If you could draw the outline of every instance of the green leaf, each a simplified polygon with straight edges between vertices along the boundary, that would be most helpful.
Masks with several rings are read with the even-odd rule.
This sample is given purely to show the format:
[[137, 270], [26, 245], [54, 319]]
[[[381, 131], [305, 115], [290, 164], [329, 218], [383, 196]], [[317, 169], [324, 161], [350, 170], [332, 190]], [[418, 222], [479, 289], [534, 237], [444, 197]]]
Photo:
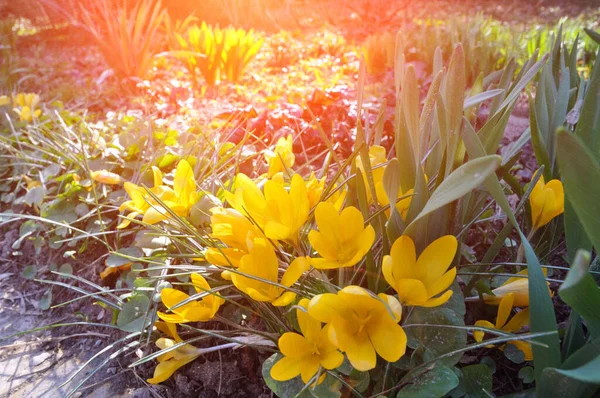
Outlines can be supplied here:
[[299, 376], [288, 381], [283, 382], [274, 380], [271, 376], [270, 372], [275, 363], [283, 357], [277, 352], [263, 362], [262, 370], [262, 374], [266, 384], [279, 398], [312, 398], [316, 397], [331, 398], [338, 398], [342, 396], [340, 391], [342, 384], [335, 377], [327, 376], [324, 382], [313, 389], [304, 389], [305, 385]]
[[460, 316], [464, 316], [466, 313], [466, 307], [462, 290], [459, 285], [457, 281], [454, 281], [450, 287], [453, 292], [453, 294], [448, 301], [441, 308], [447, 308], [451, 310]]
[[577, 253], [564, 282], [559, 289], [559, 293], [562, 300], [585, 319], [587, 327], [591, 334], [592, 338], [600, 337], [600, 290], [588, 270], [591, 258], [590, 252], [580, 250]]
[[45, 195], [45, 191], [43, 187], [42, 186], [38, 186], [29, 190], [26, 194], [24, 198], [24, 202], [29, 206], [30, 206], [34, 205], [39, 207], [43, 202], [44, 197]]
[[150, 301], [148, 297], [144, 295], [138, 294], [131, 297], [124, 305], [117, 318], [117, 325], [121, 330], [129, 332], [139, 332], [149, 325], [151, 319], [147, 315], [150, 305]]
[[38, 272], [37, 267], [33, 265], [29, 265], [29, 266], [24, 267], [22, 272], [21, 275], [23, 278], [28, 279], [30, 280], [34, 278], [36, 273]]
[[528, 366], [521, 368], [518, 373], [519, 378], [523, 379], [523, 383], [530, 383], [534, 382], [535, 378], [534, 374], [534, 370], [531, 366]]
[[514, 363], [519, 364], [523, 363], [525, 360], [525, 356], [524, 352], [519, 349], [516, 345], [512, 344], [507, 344], [504, 348], [504, 354], [510, 361]]
[[423, 375], [419, 375], [414, 381], [413, 384], [408, 385], [400, 390], [395, 398], [427, 398], [442, 397], [444, 396], [459, 384], [459, 379], [455, 372], [450, 368], [444, 365], [436, 364], [435, 367]]
[[595, 248], [600, 248], [600, 214], [598, 210], [597, 201], [589, 198], [600, 198], [600, 164], [581, 139], [575, 135], [561, 129], [557, 134], [557, 142], [558, 160], [563, 181], [566, 198], [571, 204], [590, 240]]
[[461, 368], [462, 376], [460, 382], [460, 387], [465, 395], [465, 398], [489, 398], [492, 391], [492, 372], [488, 366], [484, 364], [476, 364]]
[[132, 261], [129, 257], [133, 257], [138, 258], [143, 257], [143, 253], [141, 249], [137, 247], [130, 247], [126, 248], [122, 248], [117, 251], [110, 254], [106, 261], [106, 266], [111, 267], [118, 267], [127, 264], [131, 263]]
[[45, 310], [49, 309], [51, 304], [52, 298], [52, 288], [50, 288], [43, 294], [39, 301], [39, 307], [41, 310]]
[[466, 99], [463, 105], [463, 109], [467, 109], [474, 106], [478, 105], [485, 101], [504, 93], [504, 89], [493, 89], [475, 95]]
[[400, 214], [399, 215], [395, 205], [398, 198], [398, 193], [400, 189], [400, 166], [397, 158], [392, 158], [384, 170], [383, 179], [383, 187], [390, 203], [390, 217], [386, 229], [390, 242], [394, 242], [401, 235], [405, 227]]
[[528, 270], [528, 283], [530, 302], [530, 324], [532, 333], [549, 332], [556, 332], [556, 334], [534, 338], [537, 341], [547, 346], [545, 347], [538, 345], [532, 345], [536, 378], [536, 385], [538, 390], [542, 384], [542, 372], [545, 367], [559, 367], [561, 362], [560, 345], [557, 330], [558, 330], [552, 301], [541, 266], [533, 249], [525, 236], [520, 232], [521, 239], [525, 254]]
[[[458, 328], [435, 327], [438, 325], [459, 326], [464, 326], [464, 318], [448, 308], [443, 308], [439, 307], [433, 308], [415, 307], [405, 323], [407, 325], [432, 325], [430, 326], [417, 326], [405, 328], [408, 340], [408, 346], [414, 349], [421, 347], [425, 348], [430, 356], [425, 358], [425, 360], [432, 360], [441, 355], [465, 347], [467, 339], [467, 335], [466, 330]], [[453, 365], [457, 363], [460, 358], [461, 354], [457, 354], [448, 358], [445, 358], [441, 361], [446, 365]]]
[[597, 51], [596, 59], [590, 79], [586, 86], [587, 90], [581, 110], [579, 119], [575, 130], [575, 134], [580, 137], [583, 143], [596, 155], [596, 159], [600, 161], [600, 97], [600, 50]]
[[600, 44], [600, 33], [598, 32], [593, 31], [593, 30], [588, 28], [584, 28], [585, 31], [588, 36], [597, 43]]
[[65, 274], [71, 275], [73, 274], [73, 270], [72, 266], [68, 263], [65, 263], [61, 265], [58, 271], [59, 272]]
[[405, 230], [405, 234], [414, 238], [416, 234], [416, 222], [436, 210], [460, 198], [466, 194], [472, 191], [479, 186], [500, 166], [501, 158], [496, 155], [490, 155], [471, 160], [458, 168], [445, 179], [442, 182], [433, 193], [423, 209]]

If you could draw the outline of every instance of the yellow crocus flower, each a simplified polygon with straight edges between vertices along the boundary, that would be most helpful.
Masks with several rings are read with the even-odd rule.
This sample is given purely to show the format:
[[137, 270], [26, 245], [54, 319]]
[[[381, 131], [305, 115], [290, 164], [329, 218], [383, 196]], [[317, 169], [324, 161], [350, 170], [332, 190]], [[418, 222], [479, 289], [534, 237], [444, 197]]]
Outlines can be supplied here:
[[318, 269], [329, 269], [354, 266], [368, 253], [375, 239], [375, 232], [372, 226], [364, 227], [364, 219], [361, 212], [356, 207], [347, 207], [340, 214], [332, 203], [322, 202], [317, 205], [315, 212], [315, 218], [319, 231], [313, 230], [309, 232], [308, 237], [311, 244], [322, 258], [311, 258], [310, 262], [312, 266]]
[[[158, 311], [157, 314], [163, 321], [170, 323], [183, 323], [200, 321], [204, 322], [213, 318], [222, 304], [224, 303], [224, 299], [213, 294], [209, 293], [200, 300], [190, 302], [174, 309], [169, 313], [165, 313]], [[161, 292], [161, 299], [164, 305], [169, 309], [182, 302], [190, 298], [190, 296], [178, 290], [171, 288], [164, 288]], [[191, 281], [197, 293], [210, 292], [211, 288], [205, 278], [199, 274], [195, 273], [191, 275]]]
[[308, 218], [309, 210], [308, 196], [305, 182], [297, 173], [292, 177], [289, 192], [280, 181], [267, 180], [264, 185], [264, 194], [253, 181], [243, 174], [239, 174], [236, 178], [236, 189], [234, 194], [227, 195], [227, 199], [231, 205], [243, 214], [247, 215], [263, 230], [266, 237], [275, 240], [286, 240], [296, 244], [298, 240], [298, 233]]
[[[205, 259], [212, 264], [222, 266], [230, 266], [239, 267], [241, 257], [248, 254], [255, 238], [264, 236], [258, 227], [251, 223], [245, 216], [235, 209], [216, 207], [211, 210], [212, 214], [211, 218], [212, 238], [217, 239], [228, 246], [219, 248], [214, 247], [208, 248], [205, 254]], [[222, 275], [229, 280], [229, 274]]]
[[[152, 378], [146, 380], [151, 384], [158, 384], [163, 382], [173, 375], [175, 371], [196, 359], [201, 353], [200, 349], [189, 344], [186, 344], [157, 357], [159, 363], [156, 367]], [[156, 345], [162, 350], [169, 348], [183, 341], [176, 332], [176, 325], [171, 323], [156, 322], [156, 327], [169, 335], [174, 339], [164, 338], [160, 338], [156, 341]]]
[[[296, 298], [296, 294], [283, 288], [270, 283], [278, 283], [286, 287], [291, 287], [309, 267], [309, 261], [308, 257], [298, 257], [288, 266], [280, 280], [279, 277], [279, 263], [274, 250], [270, 243], [266, 239], [256, 238], [250, 253], [242, 257], [240, 263], [238, 270], [240, 272], [231, 273], [231, 279], [236, 287], [256, 301], [265, 302], [269, 302], [275, 306], [284, 306], [289, 304]], [[249, 275], [263, 280], [254, 279], [244, 275]]]
[[[513, 305], [519, 307], [525, 307], [529, 306], [529, 291], [528, 270], [526, 269], [518, 272], [518, 276], [508, 278], [502, 285], [492, 290], [493, 295], [483, 294], [483, 298], [486, 304], [499, 305], [501, 301], [507, 294], [514, 294], [514, 301]], [[545, 277], [547, 274], [547, 268], [542, 268]], [[547, 282], [548, 288], [550, 284]], [[551, 296], [553, 294], [550, 290]]]
[[[542, 175], [531, 192], [529, 199], [531, 210], [533, 228], [537, 229], [549, 223], [554, 218], [558, 216], [564, 212], [564, 189], [561, 181], [554, 179], [546, 183]], [[539, 170], [535, 172], [540, 173]]]
[[[196, 203], [200, 196], [196, 189], [196, 184], [193, 171], [187, 160], [181, 160], [178, 164], [175, 172], [173, 188], [162, 185], [162, 174], [158, 168], [154, 167], [152, 168], [154, 175], [154, 187], [149, 190], [155, 195], [170, 209], [179, 216], [184, 217], [188, 216], [191, 208]], [[135, 218], [138, 214], [143, 214], [143, 222], [150, 224], [155, 224], [163, 220], [167, 219], [167, 211], [158, 202], [148, 195], [145, 189], [129, 182], [125, 182], [124, 188], [131, 198], [131, 200], [126, 202], [121, 205], [120, 210], [128, 210], [132, 212], [128, 216], [117, 228], [124, 228], [129, 225], [131, 219]]]
[[[407, 213], [409, 209], [412, 200], [412, 196], [407, 195], [411, 195], [414, 193], [414, 189], [410, 189], [406, 192], [402, 192], [401, 188], [399, 186], [398, 195], [398, 199], [404, 196], [408, 196], [407, 197], [396, 202], [396, 208], [400, 214], [403, 220], [406, 220]], [[376, 181], [375, 185], [376, 193], [377, 200], [382, 207], [386, 206], [390, 204], [387, 194], [384, 189], [383, 180], [379, 181]], [[389, 209], [385, 211], [388, 218], [389, 218], [391, 211]]]
[[[446, 235], [432, 242], [421, 254], [417, 259], [415, 246], [413, 240], [408, 236], [402, 236], [397, 239], [392, 246], [390, 254], [383, 257], [382, 271], [386, 281], [397, 292], [402, 303], [411, 306], [433, 307], [441, 305], [448, 301], [453, 292], [448, 289], [456, 277], [456, 267], [448, 270], [456, 254], [458, 245], [455, 237], [451, 235]], [[442, 292], [441, 296], [435, 298]]]
[[[511, 333], [519, 330], [524, 326], [529, 325], [529, 310], [528, 308], [519, 312], [509, 321], [508, 321], [515, 299], [514, 293], [507, 293], [501, 300], [498, 307], [497, 319], [495, 325], [488, 321], [482, 320], [475, 322], [475, 326], [483, 327], [493, 329], [500, 330]], [[531, 361], [533, 357], [532, 349], [530, 343], [523, 341], [512, 341], [507, 343], [515, 346], [520, 350], [524, 352], [526, 361]], [[481, 342], [484, 338], [485, 332], [481, 331], [473, 331], [473, 337], [477, 342]], [[499, 348], [504, 349], [504, 345]]]
[[[301, 333], [289, 332], [283, 334], [278, 341], [279, 348], [284, 357], [274, 364], [270, 371], [272, 379], [280, 381], [287, 381], [299, 375], [305, 384], [309, 382], [318, 371], [321, 366], [328, 370], [336, 369], [342, 364], [344, 357], [328, 339], [328, 326], [323, 327], [320, 321], [312, 317], [305, 311], [297, 309], [296, 313]], [[301, 299], [297, 306], [308, 309], [309, 299]], [[324, 380], [326, 375], [322, 374], [316, 384], [320, 384]]]
[[271, 178], [277, 173], [286, 171], [286, 169], [290, 169], [295, 163], [295, 156], [293, 152], [293, 138], [291, 134], [286, 137], [287, 138], [282, 137], [278, 140], [274, 149], [275, 150], [264, 150], [264, 156], [268, 166], [268, 177]]
[[13, 110], [19, 117], [21, 121], [30, 122], [38, 118], [41, 114], [41, 110], [31, 110], [33, 109], [27, 106], [25, 106], [21, 108], [14, 108]]
[[32, 93], [19, 93], [13, 96], [13, 106], [18, 107], [23, 107], [21, 108], [27, 107], [31, 109], [35, 109], [39, 103], [40, 99], [39, 95]]
[[105, 184], [114, 185], [119, 185], [124, 183], [122, 177], [115, 173], [103, 169], [95, 171], [90, 172], [92, 180]]
[[400, 303], [393, 297], [382, 293], [376, 298], [364, 288], [350, 285], [344, 288], [336, 294], [327, 293], [315, 296], [310, 301], [308, 308], [309, 315], [318, 320], [327, 323], [328, 335], [331, 342], [343, 352], [345, 352], [352, 366], [359, 371], [366, 371], [375, 368], [377, 354], [387, 361], [392, 362], [398, 361], [406, 352], [407, 337], [403, 329], [398, 323], [401, 318], [402, 311]]
[[[320, 201], [325, 187], [326, 177], [322, 177], [321, 179], [317, 179], [313, 171], [306, 184], [310, 209], [314, 208]], [[328, 202], [333, 203], [338, 212], [341, 208], [345, 199], [346, 191], [342, 189], [339, 189], [335, 192], [324, 201]]]

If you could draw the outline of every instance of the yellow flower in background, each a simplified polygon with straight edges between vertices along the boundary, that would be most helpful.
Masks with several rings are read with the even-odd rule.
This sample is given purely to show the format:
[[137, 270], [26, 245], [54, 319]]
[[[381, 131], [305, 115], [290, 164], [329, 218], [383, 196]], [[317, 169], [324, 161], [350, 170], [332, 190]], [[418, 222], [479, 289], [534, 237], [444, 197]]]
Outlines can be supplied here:
[[295, 156], [293, 152], [293, 138], [291, 134], [285, 138], [281, 137], [277, 142], [274, 151], [270, 150], [264, 150], [264, 156], [268, 165], [268, 177], [270, 178], [280, 172], [284, 172], [295, 164]]
[[[213, 318], [225, 300], [210, 293], [199, 300], [192, 301], [174, 309], [169, 313], [165, 313], [158, 311], [157, 314], [163, 321], [170, 323], [183, 323], [200, 321], [204, 322]], [[169, 309], [182, 302], [190, 298], [190, 296], [178, 290], [170, 288], [164, 288], [161, 292], [161, 299], [164, 305]], [[203, 276], [195, 273], [191, 275], [191, 281], [197, 293], [211, 292], [211, 287]]]
[[315, 296], [310, 301], [308, 308], [309, 315], [318, 320], [327, 323], [328, 335], [331, 342], [343, 352], [345, 352], [352, 366], [359, 371], [366, 371], [375, 368], [377, 354], [387, 361], [394, 362], [400, 359], [406, 351], [407, 337], [403, 329], [398, 323], [401, 318], [402, 311], [400, 303], [394, 297], [381, 293], [376, 298], [360, 286], [347, 286], [336, 294], [327, 293]]
[[446, 235], [432, 242], [421, 254], [417, 260], [415, 244], [409, 236], [402, 236], [397, 239], [392, 246], [390, 254], [383, 257], [382, 271], [386, 281], [397, 292], [402, 303], [411, 306], [433, 307], [441, 305], [448, 301], [453, 292], [448, 289], [455, 279], [456, 275], [456, 267], [448, 270], [456, 254], [458, 245], [455, 237], [451, 235]]
[[[157, 359], [159, 363], [156, 367], [152, 378], [146, 380], [151, 384], [158, 384], [163, 382], [173, 375], [175, 371], [196, 359], [201, 353], [200, 349], [189, 344], [185, 344], [160, 356]], [[156, 345], [162, 350], [172, 347], [176, 344], [183, 342], [176, 331], [176, 325], [171, 323], [156, 322], [155, 326], [160, 330], [172, 337], [174, 339], [164, 338], [160, 338], [156, 341]]]
[[31, 109], [35, 109], [39, 103], [40, 99], [39, 95], [32, 93], [18, 93], [12, 97], [13, 106], [16, 107], [23, 107], [21, 108], [27, 107]]
[[[315, 207], [320, 201], [324, 191], [325, 187], [326, 177], [322, 177], [321, 179], [317, 179], [313, 171], [306, 183], [309, 205], [310, 210]], [[339, 189], [324, 201], [334, 204], [335, 208], [339, 211], [343, 204], [347, 190]]]
[[[288, 266], [280, 280], [279, 277], [279, 263], [276, 255], [271, 243], [264, 239], [259, 238], [255, 240], [251, 252], [241, 258], [240, 265], [238, 269], [239, 273], [231, 273], [231, 279], [236, 287], [256, 301], [265, 302], [270, 302], [275, 306], [284, 306], [289, 304], [296, 298], [296, 294], [281, 287], [276, 286], [267, 282], [277, 283], [287, 287], [291, 287], [309, 267], [309, 259], [306, 257], [298, 257]], [[262, 279], [263, 281], [244, 276], [244, 274]]]
[[[509, 277], [502, 285], [492, 290], [493, 295], [483, 294], [483, 298], [486, 304], [495, 305], [499, 305], [502, 299], [509, 294], [513, 294], [514, 298], [513, 305], [517, 307], [525, 307], [529, 306], [529, 293], [528, 270], [526, 269], [517, 273], [522, 276]], [[542, 268], [545, 277], [547, 274], [547, 268]], [[549, 290], [550, 294], [553, 295], [553, 292]], [[548, 288], [550, 284], [547, 282]]]
[[[297, 309], [296, 312], [301, 334], [290, 332], [284, 333], [280, 338], [278, 343], [280, 351], [284, 355], [271, 369], [271, 376], [275, 380], [286, 381], [300, 375], [304, 384], [309, 382], [318, 371], [320, 366], [328, 370], [336, 369], [342, 364], [344, 357], [328, 339], [328, 326], [323, 327], [320, 321], [312, 317], [303, 310]], [[297, 305], [308, 310], [309, 299], [302, 299]], [[324, 373], [317, 382], [319, 384], [326, 378]]]
[[[386, 162], [387, 160], [385, 147], [374, 145], [369, 148], [369, 159], [373, 177], [375, 183], [383, 180], [384, 167], [373, 168], [376, 166]], [[373, 199], [368, 183], [366, 179], [367, 177], [364, 165], [359, 155], [356, 160], [356, 166], [361, 172], [363, 176], [365, 184], [366, 190], [367, 199], [368, 203], [372, 203]]]
[[93, 171], [92, 170], [91, 175], [92, 180], [105, 184], [114, 185], [119, 185], [124, 183], [122, 177], [115, 173], [110, 172], [104, 169], [101, 170]]
[[13, 110], [19, 117], [21, 121], [30, 122], [38, 118], [41, 114], [41, 110], [32, 110], [29, 106], [25, 106], [21, 108], [14, 108]]
[[[487, 328], [500, 330], [511, 333], [516, 332], [524, 326], [529, 325], [529, 310], [528, 308], [519, 312], [509, 321], [508, 320], [512, 310], [515, 299], [515, 295], [512, 293], [507, 293], [501, 300], [499, 304], [497, 317], [495, 325], [488, 321], [482, 320], [475, 322], [475, 326], [483, 327]], [[524, 352], [526, 361], [530, 361], [533, 360], [533, 355], [531, 345], [530, 343], [523, 341], [512, 341], [507, 343], [515, 346], [520, 350]], [[483, 340], [485, 332], [481, 331], [474, 331], [473, 334], [474, 339], [478, 342], [484, 341]], [[504, 345], [499, 348], [504, 350]]]
[[[412, 200], [412, 196], [407, 195], [411, 195], [414, 193], [414, 189], [410, 189], [406, 192], [402, 192], [401, 188], [399, 186], [398, 195], [398, 199], [404, 196], [408, 196], [407, 197], [396, 202], [396, 208], [400, 214], [403, 220], [406, 220], [407, 213], [409, 209]], [[376, 194], [377, 200], [382, 207], [390, 204], [390, 202], [386, 192], [385, 191], [383, 183], [383, 178], [379, 181], [376, 180], [375, 184]], [[385, 212], [388, 218], [389, 218], [391, 212], [388, 208]]]
[[299, 231], [306, 221], [309, 213], [309, 204], [305, 181], [297, 173], [292, 177], [289, 192], [280, 181], [269, 180], [264, 183], [264, 195], [256, 184], [246, 176], [239, 173], [236, 179], [236, 189], [234, 194], [225, 195], [231, 205], [243, 214], [247, 214], [263, 230], [266, 237], [275, 240], [286, 240], [295, 244], [298, 240]]
[[8, 96], [4, 95], [3, 95], [1, 96], [0, 97], [0, 107], [3, 106], [10, 105], [12, 103], [10, 98]]
[[[193, 171], [187, 160], [180, 160], [177, 166], [174, 177], [173, 188], [162, 184], [162, 172], [156, 167], [152, 167], [154, 178], [154, 187], [148, 190], [156, 196], [171, 210], [179, 216], [183, 217], [187, 217], [192, 206], [196, 203], [200, 196], [196, 189], [196, 184]], [[163, 220], [167, 219], [167, 211], [153, 198], [149, 195], [144, 188], [129, 182], [124, 182], [124, 188], [132, 200], [123, 203], [120, 207], [120, 211], [127, 210], [131, 212], [126, 219], [125, 218], [117, 228], [121, 229], [127, 227], [132, 219], [143, 213], [143, 223], [155, 224]]]
[[[531, 209], [532, 220], [533, 228], [537, 229], [549, 223], [554, 218], [558, 216], [564, 212], [564, 189], [561, 181], [554, 179], [546, 183], [542, 175], [531, 192], [529, 200]], [[537, 170], [536, 174], [540, 172]]]
[[[40, 102], [40, 98], [37, 94], [33, 93], [19, 93], [12, 96], [12, 102], [13, 110], [19, 117], [21, 121], [30, 122], [38, 118], [41, 114], [41, 110], [36, 108]], [[6, 99], [2, 100], [6, 102]]]
[[375, 232], [372, 226], [364, 227], [364, 219], [361, 212], [356, 207], [346, 207], [340, 214], [332, 203], [322, 202], [317, 205], [315, 212], [315, 218], [319, 231], [313, 230], [309, 232], [308, 237], [311, 244], [322, 258], [311, 258], [310, 262], [312, 266], [318, 269], [328, 269], [354, 266], [368, 253], [375, 239]]

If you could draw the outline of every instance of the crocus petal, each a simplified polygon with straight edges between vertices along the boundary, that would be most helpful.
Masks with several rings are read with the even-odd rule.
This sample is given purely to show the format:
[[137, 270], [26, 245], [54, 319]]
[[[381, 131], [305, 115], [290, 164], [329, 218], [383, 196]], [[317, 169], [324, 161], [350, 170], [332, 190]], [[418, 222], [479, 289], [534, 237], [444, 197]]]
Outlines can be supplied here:
[[308, 355], [312, 355], [314, 350], [314, 345], [303, 336], [297, 333], [287, 332], [282, 335], [279, 339], [278, 344], [281, 353], [287, 357], [294, 358], [301, 358]]
[[340, 263], [336, 261], [330, 261], [324, 258], [311, 258], [310, 261], [310, 265], [317, 269], [323, 270], [340, 268]]
[[[250, 287], [246, 287], [245, 289], [241, 288], [240, 290], [244, 291], [247, 294], [253, 299], [257, 301], [264, 302], [270, 302], [274, 300], [276, 298]], [[232, 278], [235, 285], [235, 273], [234, 275], [233, 273]]]
[[145, 223], [152, 225], [157, 223], [166, 219], [166, 212], [162, 207], [156, 206], [148, 209], [145, 213], [142, 220]]
[[270, 374], [273, 379], [279, 381], [286, 381], [292, 379], [300, 374], [300, 363], [297, 359], [284, 357], [277, 362], [272, 366]]
[[506, 323], [510, 315], [511, 311], [513, 307], [514, 298], [514, 294], [509, 293], [502, 299], [499, 305], [498, 309], [498, 313], [496, 323], [496, 328], [501, 329]]
[[390, 319], [391, 320], [371, 323], [367, 326], [367, 333], [372, 344], [376, 352], [384, 359], [389, 362], [395, 362], [406, 353], [407, 337], [401, 326], [394, 321]]
[[421, 304], [421, 306], [426, 307], [436, 307], [444, 304], [450, 299], [453, 294], [453, 291], [449, 290], [445, 292], [445, 293], [438, 297], [428, 299], [425, 303]]
[[488, 304], [498, 305], [503, 297], [509, 294], [514, 294], [514, 299], [513, 306], [520, 307], [529, 306], [529, 291], [528, 284], [529, 282], [527, 278], [518, 278], [520, 279], [507, 284], [505, 284], [493, 290], [494, 296], [488, 295], [483, 296], [485, 303]]
[[386, 303], [390, 311], [392, 312], [394, 319], [395, 322], [399, 322], [401, 318], [402, 314], [402, 308], [400, 302], [393, 296], [382, 293], [381, 292], [378, 296], [380, 299]]
[[[297, 309], [296, 312], [298, 323], [303, 336], [304, 336], [310, 341], [314, 342], [318, 341], [321, 335], [322, 331], [321, 326], [321, 322], [309, 315], [307, 311], [304, 311], [300, 309]], [[310, 301], [304, 298], [299, 301], [298, 306], [307, 309]]]
[[349, 335], [343, 331], [337, 330], [338, 338], [343, 335], [345, 350], [345, 352], [352, 366], [359, 371], [367, 371], [376, 367], [376, 352], [366, 332], [360, 332], [354, 335]]
[[456, 238], [451, 235], [446, 235], [434, 241], [426, 247], [417, 260], [417, 269], [420, 270], [422, 277], [420, 278], [426, 286], [429, 286], [439, 278], [447, 271], [453, 260], [456, 254], [458, 242]]
[[519, 330], [524, 326], [529, 325], [530, 315], [529, 309], [526, 309], [519, 312], [510, 319], [502, 328], [503, 331], [510, 332], [515, 332]]
[[168, 323], [172, 323], [176, 324], [181, 323], [185, 323], [185, 319], [179, 315], [174, 313], [164, 313], [160, 311], [157, 311], [157, 314], [160, 319]]
[[153, 187], [158, 187], [162, 185], [162, 181], [163, 177], [161, 170], [157, 167], [156, 166], [152, 166], [153, 178]]
[[386, 281], [395, 291], [399, 290], [396, 284], [396, 281], [393, 274], [393, 261], [391, 256], [387, 255], [385, 255], [382, 261], [382, 273]]
[[336, 247], [340, 247], [339, 235], [342, 228], [339, 214], [332, 204], [327, 202], [320, 202], [315, 209], [315, 219], [320, 232], [329, 238]]
[[448, 271], [443, 275], [432, 283], [432, 284], [427, 286], [427, 290], [429, 297], [435, 296], [448, 289], [455, 279], [457, 270], [455, 267]]
[[[342, 227], [337, 233], [342, 236], [342, 241], [348, 241], [361, 234], [364, 229], [364, 219], [362, 213], [355, 207], [351, 206], [345, 208], [340, 215], [340, 226]], [[331, 206], [331, 211], [336, 212], [332, 204]]]
[[290, 291], [286, 291], [280, 296], [276, 299], [272, 301], [272, 305], [278, 307], [282, 306], [286, 306], [293, 302], [294, 301], [296, 297], [296, 293]]
[[288, 287], [292, 286], [301, 276], [302, 274], [310, 268], [310, 262], [308, 257], [296, 257], [288, 267], [284, 273], [281, 279], [281, 284]]
[[147, 380], [148, 383], [153, 384], [158, 384], [165, 381], [170, 377], [171, 377], [176, 370], [193, 361], [198, 356], [191, 356], [178, 359], [172, 359], [158, 364], [155, 369], [153, 377]]
[[338, 313], [342, 307], [341, 299], [335, 294], [325, 293], [313, 297], [310, 301], [308, 307], [309, 315], [322, 322], [327, 323], [331, 322], [332, 318]]
[[390, 255], [393, 260], [392, 272], [394, 280], [405, 279], [403, 278], [416, 279], [419, 274], [419, 271], [416, 267], [416, 249], [413, 240], [407, 236], [400, 236], [394, 243], [391, 248]]
[[309, 241], [313, 247], [322, 257], [329, 258], [337, 258], [337, 252], [339, 249], [337, 241], [334, 236], [328, 235], [324, 233], [315, 230], [309, 231], [308, 237]]
[[320, 364], [318, 356], [311, 355], [304, 358], [300, 361], [300, 365], [301, 375], [302, 380], [305, 384], [309, 382], [319, 370]]
[[321, 353], [321, 365], [326, 369], [330, 370], [338, 368], [343, 362], [344, 356], [336, 349], [334, 350], [330, 350], [325, 353]]
[[[488, 321], [484, 320], [479, 320], [475, 322], [474, 326], [482, 327], [490, 329], [496, 329], [495, 325]], [[476, 330], [473, 331], [473, 335], [474, 339], [478, 342], [480, 342], [483, 340], [485, 333], [484, 331]]]
[[129, 226], [132, 220], [136, 218], [140, 213], [136, 212], [133, 212], [128, 215], [128, 216], [123, 218], [121, 222], [117, 227], [117, 229], [123, 229]]
[[418, 306], [423, 304], [427, 301], [428, 297], [426, 289], [424, 285], [420, 280], [414, 279], [402, 279], [397, 281], [396, 285], [398, 294], [401, 302], [407, 305]]
[[267, 237], [274, 240], [285, 240], [289, 238], [291, 234], [291, 228], [283, 224], [273, 221], [268, 221], [264, 227], [264, 232]]

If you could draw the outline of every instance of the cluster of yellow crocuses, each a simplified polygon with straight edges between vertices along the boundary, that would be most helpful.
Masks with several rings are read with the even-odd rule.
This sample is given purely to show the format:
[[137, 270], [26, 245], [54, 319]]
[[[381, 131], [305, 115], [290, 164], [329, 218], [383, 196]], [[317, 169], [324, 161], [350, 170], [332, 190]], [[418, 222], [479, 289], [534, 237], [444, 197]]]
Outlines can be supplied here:
[[12, 106], [13, 110], [19, 117], [21, 121], [30, 122], [40, 117], [42, 110], [37, 108], [40, 102], [40, 96], [34, 93], [17, 93], [19, 94], [14, 94], [10, 97], [5, 95], [0, 96], [0, 107], [5, 106]]
[[[220, 206], [211, 209], [211, 237], [215, 245], [206, 249], [204, 260], [222, 270], [221, 275], [252, 300], [278, 306], [295, 304], [300, 333], [286, 332], [278, 341], [283, 357], [272, 367], [271, 376], [276, 380], [285, 381], [300, 375], [304, 382], [321, 383], [325, 372], [339, 367], [345, 356], [356, 370], [365, 371], [375, 368], [378, 356], [389, 362], [398, 361], [406, 351], [407, 337], [401, 325], [402, 306], [436, 307], [445, 304], [454, 293], [450, 288], [456, 277], [456, 268], [452, 266], [458, 250], [458, 240], [452, 235], [441, 236], [419, 253], [411, 236], [399, 236], [381, 263], [382, 276], [397, 295], [375, 294], [359, 286], [340, 286], [340, 291], [310, 296], [301, 286], [302, 277], [314, 271], [351, 267], [359, 264], [371, 249], [376, 237], [373, 227], [367, 224], [360, 210], [351, 206], [342, 207], [345, 195], [343, 188], [324, 196], [324, 178], [318, 180], [313, 173], [307, 180], [289, 170], [294, 162], [290, 138], [280, 140], [274, 151], [265, 157], [269, 165], [269, 173], [254, 180], [243, 174], [236, 175], [232, 189], [223, 194], [230, 207]], [[130, 212], [119, 226], [124, 229], [137, 215], [143, 215], [142, 222], [152, 224], [167, 219], [169, 211], [185, 217], [199, 198], [192, 168], [184, 159], [176, 167], [173, 187], [163, 184], [161, 171], [154, 166], [154, 186], [148, 189], [126, 182], [123, 186], [131, 198], [120, 207]], [[224, 302], [200, 274], [192, 274], [191, 283], [202, 298], [190, 301], [190, 296], [177, 289], [166, 288], [161, 291], [161, 299], [168, 311], [157, 313], [176, 340], [162, 339], [159, 348], [177, 342], [175, 324], [211, 320]], [[517, 331], [528, 322], [528, 309], [521, 310], [509, 321], [513, 307], [528, 307], [527, 275], [519, 275], [493, 291], [494, 295], [485, 297], [485, 302], [499, 306], [496, 324], [478, 320], [475, 326], [511, 332]], [[546, 184], [541, 179], [531, 194], [533, 224], [536, 229], [557, 215], [560, 199], [548, 197], [557, 192], [554, 180]], [[177, 368], [196, 358], [198, 351], [186, 345], [161, 360], [150, 383], [164, 382]], [[383, 167], [373, 167], [386, 161], [383, 147], [371, 147], [370, 156], [377, 196], [368, 200], [383, 205], [389, 203], [382, 187]], [[525, 360], [531, 360], [531, 346], [526, 342], [512, 341], [525, 355]], [[396, 204], [403, 218], [410, 204], [409, 196]], [[485, 332], [477, 329], [473, 334], [476, 341], [482, 341]]]

